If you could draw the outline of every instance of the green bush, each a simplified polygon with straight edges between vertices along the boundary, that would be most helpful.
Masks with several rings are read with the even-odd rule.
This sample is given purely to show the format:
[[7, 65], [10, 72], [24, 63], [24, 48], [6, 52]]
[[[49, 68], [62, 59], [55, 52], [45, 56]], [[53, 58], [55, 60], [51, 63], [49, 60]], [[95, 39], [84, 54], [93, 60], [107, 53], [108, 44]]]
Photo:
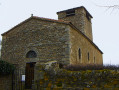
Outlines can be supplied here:
[[11, 64], [5, 61], [1, 60], [0, 61], [0, 75], [5, 75], [12, 74], [13, 70], [14, 72], [15, 67]]

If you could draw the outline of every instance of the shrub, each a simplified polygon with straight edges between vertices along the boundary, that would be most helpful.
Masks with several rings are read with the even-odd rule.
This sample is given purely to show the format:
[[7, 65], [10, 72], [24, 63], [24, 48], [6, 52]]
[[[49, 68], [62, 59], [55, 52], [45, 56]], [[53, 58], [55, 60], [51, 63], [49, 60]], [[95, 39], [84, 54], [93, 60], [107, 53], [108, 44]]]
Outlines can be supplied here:
[[114, 70], [119, 70], [119, 66], [111, 65], [105, 65], [93, 64], [90, 64], [86, 65], [69, 65], [64, 68], [68, 70], [74, 71], [87, 70], [101, 70], [105, 69]]
[[15, 67], [11, 64], [5, 61], [1, 60], [0, 61], [0, 75], [6, 75], [10, 74], [14, 71]]

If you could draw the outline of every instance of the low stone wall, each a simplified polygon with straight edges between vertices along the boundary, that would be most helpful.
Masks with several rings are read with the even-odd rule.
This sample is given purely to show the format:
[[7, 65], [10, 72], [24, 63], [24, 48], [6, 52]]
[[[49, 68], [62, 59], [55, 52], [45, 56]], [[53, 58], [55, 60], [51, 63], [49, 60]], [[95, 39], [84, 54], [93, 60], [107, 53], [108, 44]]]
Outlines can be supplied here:
[[35, 72], [35, 80], [33, 86], [33, 90], [35, 89], [36, 90], [40, 90], [42, 87], [42, 89], [46, 88], [46, 89], [50, 88], [57, 89], [55, 88], [59, 89], [68, 90], [66, 89], [71, 90], [79, 89], [88, 90], [103, 90], [101, 89], [105, 90], [107, 89], [111, 90], [109, 89], [115, 90], [119, 90], [119, 72], [115, 70], [94, 70], [78, 71], [70, 71], [63, 69], [53, 68], [55, 69], [51, 68], [47, 70], [44, 70], [43, 67], [39, 66], [37, 66]]
[[12, 90], [12, 75], [0, 75], [0, 90]]

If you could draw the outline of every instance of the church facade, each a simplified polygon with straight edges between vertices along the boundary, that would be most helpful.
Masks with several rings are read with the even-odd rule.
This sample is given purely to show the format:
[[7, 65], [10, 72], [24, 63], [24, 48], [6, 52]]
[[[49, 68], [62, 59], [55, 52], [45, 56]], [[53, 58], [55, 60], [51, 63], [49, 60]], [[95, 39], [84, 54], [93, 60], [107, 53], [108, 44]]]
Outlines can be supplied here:
[[17, 25], [8, 31], [2, 34], [2, 41], [1, 58], [13, 64], [15, 64], [19, 66], [24, 69], [25, 69], [27, 63], [31, 63], [29, 62], [35, 63], [39, 62], [40, 63], [45, 63], [49, 61], [56, 61], [63, 64], [67, 65], [70, 64], [74, 65], [99, 64], [103, 65], [103, 58], [102, 56], [103, 52], [95, 45], [93, 41], [92, 30], [92, 25], [91, 20], [92, 16], [90, 14], [85, 8], [86, 7], [81, 6], [81, 7], [74, 8], [58, 12], [57, 11], [58, 16], [58, 20], [51, 19], [33, 16], [32, 16], [26, 20]]

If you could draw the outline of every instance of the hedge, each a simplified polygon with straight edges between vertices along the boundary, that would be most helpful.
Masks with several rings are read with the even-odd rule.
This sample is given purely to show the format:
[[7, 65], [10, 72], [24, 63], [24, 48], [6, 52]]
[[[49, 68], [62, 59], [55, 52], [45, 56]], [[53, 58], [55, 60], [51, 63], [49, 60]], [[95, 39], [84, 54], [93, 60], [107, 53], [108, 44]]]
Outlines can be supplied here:
[[0, 75], [5, 75], [12, 74], [15, 69], [14, 65], [2, 60], [0, 60]]

